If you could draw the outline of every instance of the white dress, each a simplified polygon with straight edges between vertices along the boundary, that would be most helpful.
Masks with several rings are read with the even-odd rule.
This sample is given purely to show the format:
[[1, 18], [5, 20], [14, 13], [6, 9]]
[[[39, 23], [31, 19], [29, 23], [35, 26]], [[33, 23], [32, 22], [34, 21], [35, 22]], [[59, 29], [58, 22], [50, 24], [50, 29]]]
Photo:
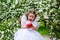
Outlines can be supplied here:
[[[29, 28], [24, 28], [26, 29], [19, 29], [14, 35], [14, 40], [44, 40], [44, 39], [39, 32], [38, 32], [34, 30]], [[26, 21], [26, 16], [24, 15], [20, 18], [22, 18], [21, 21], [21, 25], [26, 25], [27, 19]], [[38, 27], [40, 23], [36, 21], [37, 19], [38, 17], [39, 19], [38, 15], [33, 23], [32, 21], [32, 24], [36, 27]]]

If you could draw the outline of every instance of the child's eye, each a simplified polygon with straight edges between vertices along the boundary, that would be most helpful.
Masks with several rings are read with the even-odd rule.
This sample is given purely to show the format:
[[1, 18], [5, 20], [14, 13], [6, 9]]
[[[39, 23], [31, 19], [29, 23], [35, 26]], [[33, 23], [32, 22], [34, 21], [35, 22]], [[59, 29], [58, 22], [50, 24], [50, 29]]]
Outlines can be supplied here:
[[31, 16], [30, 15], [30, 17], [31, 17]]

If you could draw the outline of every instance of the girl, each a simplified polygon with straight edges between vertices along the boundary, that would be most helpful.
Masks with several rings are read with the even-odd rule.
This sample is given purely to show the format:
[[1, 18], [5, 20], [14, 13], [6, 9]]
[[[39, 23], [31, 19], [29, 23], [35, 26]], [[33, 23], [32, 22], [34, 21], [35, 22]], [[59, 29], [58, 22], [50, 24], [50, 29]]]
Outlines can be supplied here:
[[38, 28], [40, 23], [38, 22], [37, 21], [37, 20], [39, 17], [36, 13], [34, 9], [32, 9], [28, 11], [26, 15], [25, 13], [21, 18], [21, 29], [18, 30], [14, 35], [14, 40], [44, 40], [42, 36], [41, 37], [40, 33], [37, 32]]

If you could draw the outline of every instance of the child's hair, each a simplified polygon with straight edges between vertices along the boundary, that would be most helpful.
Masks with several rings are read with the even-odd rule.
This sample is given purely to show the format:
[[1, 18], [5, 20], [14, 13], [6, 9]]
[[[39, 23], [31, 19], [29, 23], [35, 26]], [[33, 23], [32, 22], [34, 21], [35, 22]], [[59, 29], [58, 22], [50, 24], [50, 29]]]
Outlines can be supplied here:
[[[34, 9], [30, 9], [26, 14], [27, 19], [28, 19], [28, 15], [31, 13], [35, 15], [35, 18], [37, 17], [36, 11]], [[34, 19], [34, 20], [35, 20], [35, 19]]]

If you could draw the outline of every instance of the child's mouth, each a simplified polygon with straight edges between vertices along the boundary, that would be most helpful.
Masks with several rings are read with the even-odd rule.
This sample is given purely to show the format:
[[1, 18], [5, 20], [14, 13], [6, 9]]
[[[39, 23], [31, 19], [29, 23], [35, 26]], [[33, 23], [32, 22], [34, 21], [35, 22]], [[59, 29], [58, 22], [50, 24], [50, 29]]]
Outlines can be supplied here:
[[29, 20], [32, 21], [32, 19]]

